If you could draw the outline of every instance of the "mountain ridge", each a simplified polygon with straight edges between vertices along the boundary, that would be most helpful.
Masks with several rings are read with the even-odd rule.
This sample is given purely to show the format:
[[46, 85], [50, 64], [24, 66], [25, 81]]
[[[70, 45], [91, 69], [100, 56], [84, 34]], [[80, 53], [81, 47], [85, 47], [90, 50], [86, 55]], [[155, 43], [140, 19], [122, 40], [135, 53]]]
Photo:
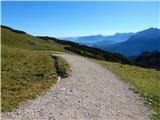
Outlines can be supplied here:
[[101, 49], [110, 51], [114, 52], [117, 52], [122, 54], [126, 56], [133, 56], [138, 55], [143, 52], [146, 51], [151, 51], [149, 52], [156, 50], [160, 51], [160, 29], [156, 28], [151, 28], [147, 29], [143, 31], [138, 32], [133, 35], [126, 41], [118, 43], [113, 45], [107, 46], [104, 48]]
[[130, 37], [130, 36], [134, 34], [135, 33], [116, 33], [113, 35], [100, 35], [102, 34], [94, 35], [85, 36], [75, 37], [67, 37], [62, 39], [64, 40], [71, 41], [86, 45], [93, 46], [94, 46], [100, 42], [100, 43], [103, 42], [114, 43], [124, 41]]

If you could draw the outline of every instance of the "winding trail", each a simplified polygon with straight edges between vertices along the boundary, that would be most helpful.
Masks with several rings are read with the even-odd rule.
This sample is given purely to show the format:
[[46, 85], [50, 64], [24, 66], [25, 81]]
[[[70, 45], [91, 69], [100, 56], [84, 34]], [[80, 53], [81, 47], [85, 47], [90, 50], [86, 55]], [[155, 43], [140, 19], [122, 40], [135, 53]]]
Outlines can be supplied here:
[[29, 101], [14, 111], [9, 113], [3, 113], [2, 116], [3, 120], [149, 120], [150, 112], [144, 106], [136, 94], [129, 90], [127, 85], [121, 81], [117, 79], [115, 75], [111, 72], [104, 68], [100, 65], [89, 60], [85, 58], [78, 56], [64, 54], [60, 55], [67, 60], [71, 66], [72, 72], [70, 77], [60, 80], [57, 85], [52, 87], [48, 92], [43, 95], [39, 96], [36, 100]]

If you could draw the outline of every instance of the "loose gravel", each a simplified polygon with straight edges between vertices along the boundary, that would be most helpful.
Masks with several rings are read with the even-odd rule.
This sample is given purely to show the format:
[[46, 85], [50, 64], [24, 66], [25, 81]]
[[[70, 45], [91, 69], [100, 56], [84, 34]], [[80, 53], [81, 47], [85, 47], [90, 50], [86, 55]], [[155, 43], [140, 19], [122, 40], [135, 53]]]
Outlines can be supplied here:
[[36, 99], [29, 101], [22, 105], [17, 109], [12, 112], [2, 113], [2, 119], [5, 120], [149, 120], [150, 114], [148, 110], [143, 104], [142, 100], [139, 100], [139, 97], [131, 91], [127, 85], [121, 81], [111, 72], [100, 65], [89, 60], [83, 57], [73, 55], [63, 54], [62, 57], [67, 60], [71, 67], [72, 72], [70, 77], [62, 79], [47, 92]]

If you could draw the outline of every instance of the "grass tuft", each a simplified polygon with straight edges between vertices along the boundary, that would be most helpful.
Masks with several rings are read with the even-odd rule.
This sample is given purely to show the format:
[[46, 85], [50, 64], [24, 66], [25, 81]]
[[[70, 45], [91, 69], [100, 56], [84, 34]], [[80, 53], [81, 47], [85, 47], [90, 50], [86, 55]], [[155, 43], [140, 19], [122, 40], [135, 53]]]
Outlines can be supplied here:
[[62, 77], [63, 78], [65, 78], [69, 76], [70, 68], [70, 66], [62, 57], [58, 56], [52, 56], [54, 60], [55, 58], [55, 67], [57, 70], [58, 75]]

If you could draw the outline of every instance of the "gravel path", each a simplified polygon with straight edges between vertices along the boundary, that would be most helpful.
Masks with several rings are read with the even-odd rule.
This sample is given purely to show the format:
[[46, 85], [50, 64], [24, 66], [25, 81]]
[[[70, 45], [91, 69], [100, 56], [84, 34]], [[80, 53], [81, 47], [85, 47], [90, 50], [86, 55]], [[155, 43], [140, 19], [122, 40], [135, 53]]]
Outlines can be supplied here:
[[16, 110], [10, 113], [3, 113], [2, 116], [3, 120], [148, 120], [150, 115], [147, 109], [143, 105], [139, 99], [136, 94], [135, 94], [130, 90], [128, 90], [128, 86], [116, 78], [115, 75], [100, 65], [93, 62], [85, 58], [77, 56], [71, 55], [60, 55], [68, 61], [71, 66], [72, 72], [71, 76], [65, 79], [61, 79], [56, 86], [54, 86], [45, 94], [32, 101], [29, 101], [25, 104], [21, 106]]

